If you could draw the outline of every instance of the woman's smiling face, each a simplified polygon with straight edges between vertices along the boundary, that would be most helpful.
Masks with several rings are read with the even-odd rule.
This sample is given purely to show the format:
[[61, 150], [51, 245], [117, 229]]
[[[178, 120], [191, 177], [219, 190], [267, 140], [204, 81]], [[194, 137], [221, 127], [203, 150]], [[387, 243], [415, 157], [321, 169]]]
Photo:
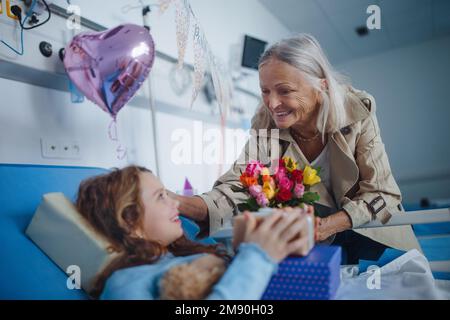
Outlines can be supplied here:
[[289, 128], [296, 124], [302, 127], [310, 127], [312, 123], [315, 126], [315, 117], [319, 110], [319, 93], [306, 80], [298, 69], [273, 57], [262, 64], [259, 68], [259, 75], [261, 91], [264, 104], [268, 109], [277, 127], [281, 129]]

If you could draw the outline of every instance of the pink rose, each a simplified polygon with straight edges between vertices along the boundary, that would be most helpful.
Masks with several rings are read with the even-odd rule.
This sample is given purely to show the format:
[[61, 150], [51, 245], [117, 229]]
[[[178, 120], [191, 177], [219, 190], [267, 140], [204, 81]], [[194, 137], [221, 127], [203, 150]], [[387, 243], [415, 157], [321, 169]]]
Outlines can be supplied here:
[[261, 192], [263, 191], [262, 186], [258, 185], [253, 185], [249, 187], [249, 193], [255, 198], [257, 198], [259, 194], [263, 193]]
[[259, 206], [264, 207], [266, 207], [267, 206], [269, 202], [267, 198], [264, 193], [260, 193], [257, 197], [256, 200]]
[[301, 198], [303, 196], [305, 189], [304, 185], [299, 183], [298, 182], [295, 186], [294, 190], [294, 194], [296, 198]]
[[282, 167], [277, 167], [275, 170], [275, 179], [278, 181], [282, 180], [285, 176], [286, 177], [287, 172], [286, 168]]
[[293, 185], [293, 182], [286, 176], [282, 178], [278, 181], [278, 185], [280, 189], [281, 190], [285, 190], [290, 191]]
[[250, 176], [254, 177], [258, 177], [263, 167], [263, 166], [260, 162], [255, 160], [251, 160], [248, 164], [246, 168], [246, 173]]

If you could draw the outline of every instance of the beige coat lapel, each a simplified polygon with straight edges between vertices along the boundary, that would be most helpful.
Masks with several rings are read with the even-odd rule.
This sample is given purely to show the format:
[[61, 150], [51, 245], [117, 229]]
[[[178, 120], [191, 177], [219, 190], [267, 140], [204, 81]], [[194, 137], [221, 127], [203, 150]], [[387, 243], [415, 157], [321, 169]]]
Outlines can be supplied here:
[[356, 140], [355, 136], [357, 133], [352, 130], [351, 125], [369, 116], [369, 112], [365, 107], [361, 107], [362, 103], [359, 99], [352, 94], [347, 95], [346, 114], [344, 124], [341, 130], [337, 131], [330, 135], [329, 143], [330, 151], [330, 157], [331, 161], [330, 168], [331, 179], [336, 201], [340, 204], [347, 192], [358, 182], [359, 176], [359, 169], [354, 157], [354, 151], [349, 146], [344, 135], [348, 136], [348, 140]]
[[331, 137], [329, 143], [331, 164], [330, 162], [330, 171], [332, 186], [337, 203], [338, 202], [339, 204], [345, 195], [353, 186], [358, 180], [359, 174], [359, 170], [354, 158], [353, 153], [348, 146], [342, 133], [340, 132], [335, 132]]

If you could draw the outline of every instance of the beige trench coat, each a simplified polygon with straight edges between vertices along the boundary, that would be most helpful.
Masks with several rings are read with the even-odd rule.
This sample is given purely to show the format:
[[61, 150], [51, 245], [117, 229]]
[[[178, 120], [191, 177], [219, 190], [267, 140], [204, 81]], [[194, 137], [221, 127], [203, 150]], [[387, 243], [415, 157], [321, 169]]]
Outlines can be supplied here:
[[[347, 94], [345, 124], [342, 129], [331, 134], [328, 140], [330, 156], [330, 172], [332, 184], [332, 194], [330, 194], [322, 183], [313, 186], [312, 191], [318, 192], [320, 196], [319, 204], [329, 207], [337, 206], [338, 209], [346, 211], [351, 219], [353, 227], [360, 226], [372, 220], [377, 219], [385, 223], [389, 220], [391, 214], [398, 213], [404, 214], [401, 204], [401, 193], [392, 175], [388, 159], [381, 137], [375, 113], [376, 107], [374, 98], [365, 92], [350, 88]], [[232, 186], [242, 187], [239, 178], [241, 173], [245, 171], [246, 163], [253, 158], [249, 152], [251, 146], [257, 146], [258, 160], [266, 164], [276, 159], [274, 154], [280, 156], [278, 152], [271, 152], [272, 146], [280, 146], [281, 156], [289, 156], [302, 163], [305, 159], [296, 143], [290, 134], [288, 129], [280, 129], [278, 139], [265, 132], [260, 131], [251, 136], [239, 158], [228, 171], [216, 181], [212, 190], [199, 196], [207, 203], [210, 223], [210, 233], [214, 233], [235, 215], [239, 213], [236, 206], [248, 199], [248, 194], [241, 192], [234, 192]], [[355, 231], [376, 241], [397, 249], [408, 250], [415, 248], [421, 251], [419, 244], [410, 226], [357, 229]]]

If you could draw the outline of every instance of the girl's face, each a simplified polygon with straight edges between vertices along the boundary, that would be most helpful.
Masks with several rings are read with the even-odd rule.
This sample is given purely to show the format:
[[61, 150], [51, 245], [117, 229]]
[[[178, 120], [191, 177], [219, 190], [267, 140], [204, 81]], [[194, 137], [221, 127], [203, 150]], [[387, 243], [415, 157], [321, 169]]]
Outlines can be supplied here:
[[148, 172], [140, 173], [141, 200], [143, 204], [145, 212], [143, 226], [144, 235], [146, 239], [158, 242], [165, 246], [169, 245], [183, 235], [183, 231], [179, 217], [178, 207], [179, 202], [169, 197], [167, 191], [158, 179], [152, 174]]
[[268, 109], [277, 127], [283, 129], [289, 128], [295, 124], [308, 127], [311, 123], [315, 123], [315, 117], [319, 110], [319, 98], [318, 91], [313, 88], [306, 80], [298, 69], [286, 63], [276, 59], [272, 58], [260, 66], [259, 71], [260, 85], [264, 104]]

